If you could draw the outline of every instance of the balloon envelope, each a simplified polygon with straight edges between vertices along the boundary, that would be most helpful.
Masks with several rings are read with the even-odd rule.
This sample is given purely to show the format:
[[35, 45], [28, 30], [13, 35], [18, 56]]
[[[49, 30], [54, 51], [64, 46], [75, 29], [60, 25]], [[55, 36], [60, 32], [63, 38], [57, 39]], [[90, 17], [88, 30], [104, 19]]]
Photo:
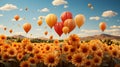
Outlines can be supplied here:
[[76, 25], [73, 19], [67, 19], [66, 21], [65, 19], [64, 26], [67, 26], [69, 28], [69, 32], [67, 33], [69, 33], [74, 29]]
[[69, 32], [69, 28], [65, 26], [65, 27], [62, 28], [63, 33], [66, 34]]
[[49, 14], [47, 15], [45, 21], [46, 19], [46, 22], [51, 29], [57, 22], [57, 16], [54, 14]]
[[48, 33], [48, 31], [45, 31], [44, 34], [47, 35]]
[[17, 22], [18, 21], [20, 17], [19, 15], [15, 15], [14, 18]]
[[64, 27], [63, 22], [57, 22], [54, 27], [55, 32], [60, 36], [61, 36], [63, 32], [62, 31], [63, 25]]
[[75, 16], [75, 22], [79, 29], [84, 23], [85, 21], [85, 16], [81, 14], [79, 14]]
[[64, 12], [61, 14], [61, 19], [63, 22], [67, 19], [72, 19], [72, 13], [68, 11]]
[[104, 31], [106, 28], [106, 23], [105, 22], [101, 22], [99, 25], [99, 28], [102, 30], [100, 31]]
[[38, 20], [37, 24], [40, 26], [42, 25], [42, 20], [40, 20], [42, 19]]
[[10, 29], [9, 32], [12, 33], [13, 31], [14, 30]]
[[24, 31], [27, 33], [31, 30], [31, 24], [29, 23], [25, 23], [23, 26]]

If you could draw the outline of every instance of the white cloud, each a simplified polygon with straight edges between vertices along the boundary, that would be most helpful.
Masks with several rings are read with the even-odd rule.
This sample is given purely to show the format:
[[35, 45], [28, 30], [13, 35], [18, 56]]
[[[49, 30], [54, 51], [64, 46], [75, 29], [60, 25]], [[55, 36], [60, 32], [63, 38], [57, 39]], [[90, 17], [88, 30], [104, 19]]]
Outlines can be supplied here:
[[97, 16], [93, 17], [88, 18], [91, 20], [99, 20], [101, 18]]
[[104, 11], [102, 14], [103, 17], [112, 17], [117, 15], [118, 13], [115, 12], [111, 10], [107, 10], [109, 11]]
[[31, 19], [36, 20], [38, 20], [34, 17]]
[[60, 5], [67, 4], [69, 3], [65, 0], [53, 0], [52, 3], [54, 6], [59, 6]]
[[19, 8], [19, 11], [23, 11], [22, 7], [20, 10]]
[[49, 12], [49, 9], [48, 8], [44, 8], [39, 11], [41, 12]]
[[114, 26], [110, 26], [110, 28], [115, 29], [120, 29], [120, 26], [112, 25]]
[[64, 5], [64, 8], [68, 8], [68, 6], [66, 5]]
[[7, 26], [1, 25], [0, 24], [0, 28], [3, 28]]
[[4, 15], [2, 14], [0, 14], [0, 17]]
[[4, 11], [8, 11], [18, 9], [17, 6], [16, 6], [12, 4], [5, 4], [5, 5], [0, 7], [0, 10]]
[[11, 34], [16, 35], [25, 35], [27, 33], [23, 32], [14, 32]]
[[[25, 19], [26, 18], [21, 18], [17, 21], [21, 21]], [[10, 21], [16, 21], [14, 18]]]
[[42, 19], [40, 18], [45, 19], [46, 16], [39, 16], [38, 19]]
[[101, 31], [97, 30], [88, 30], [82, 29], [81, 32], [88, 33], [97, 33]]

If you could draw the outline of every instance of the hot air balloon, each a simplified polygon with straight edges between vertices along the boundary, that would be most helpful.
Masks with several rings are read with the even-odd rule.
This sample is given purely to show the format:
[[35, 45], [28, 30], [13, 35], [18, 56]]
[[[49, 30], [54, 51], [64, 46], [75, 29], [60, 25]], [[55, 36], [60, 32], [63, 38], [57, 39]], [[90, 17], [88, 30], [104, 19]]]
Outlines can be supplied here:
[[18, 21], [20, 17], [19, 15], [15, 15], [14, 18], [17, 22]]
[[62, 31], [63, 25], [64, 27], [63, 22], [57, 22], [54, 27], [55, 32], [60, 36], [61, 36], [63, 32]]
[[13, 31], [14, 30], [10, 29], [9, 32], [12, 33]]
[[51, 35], [49, 39], [52, 40], [53, 39], [53, 35]]
[[68, 11], [64, 12], [61, 14], [61, 19], [63, 22], [67, 19], [72, 19], [72, 13]]
[[28, 33], [31, 29], [31, 24], [29, 23], [25, 23], [24, 25], [23, 23], [23, 28], [26, 33]]
[[99, 29], [100, 28], [103, 33], [106, 28], [106, 23], [105, 22], [101, 22], [99, 25]]
[[47, 18], [45, 19], [49, 27], [52, 28], [57, 22], [57, 16], [54, 14], [49, 14], [45, 17]]
[[93, 8], [92, 4], [89, 3], [88, 6], [90, 9], [94, 9], [94, 6]]
[[48, 31], [45, 31], [44, 34], [47, 35], [48, 33]]
[[37, 23], [40, 27], [42, 23], [42, 22], [41, 18], [40, 21], [39, 19]]
[[65, 19], [64, 26], [67, 26], [69, 28], [69, 32], [67, 33], [70, 33], [76, 26], [76, 25], [73, 19], [67, 19], [66, 21]]
[[69, 32], [69, 28], [65, 26], [65, 27], [62, 28], [63, 33], [66, 34]]
[[3, 28], [6, 32], [7, 28], [6, 27]]
[[75, 16], [75, 22], [79, 29], [84, 23], [85, 21], [85, 16], [81, 14], [79, 14]]

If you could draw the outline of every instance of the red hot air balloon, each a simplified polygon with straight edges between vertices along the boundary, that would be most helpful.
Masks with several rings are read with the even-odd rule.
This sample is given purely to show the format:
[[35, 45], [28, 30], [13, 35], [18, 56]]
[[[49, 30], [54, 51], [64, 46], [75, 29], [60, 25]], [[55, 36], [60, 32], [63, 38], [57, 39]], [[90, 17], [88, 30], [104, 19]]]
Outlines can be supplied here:
[[63, 26], [64, 28], [63, 22], [58, 22], [54, 25], [54, 29], [59, 36], [61, 36], [63, 32], [62, 31]]
[[61, 19], [63, 22], [67, 19], [72, 19], [72, 13], [68, 11], [64, 12], [61, 14]]

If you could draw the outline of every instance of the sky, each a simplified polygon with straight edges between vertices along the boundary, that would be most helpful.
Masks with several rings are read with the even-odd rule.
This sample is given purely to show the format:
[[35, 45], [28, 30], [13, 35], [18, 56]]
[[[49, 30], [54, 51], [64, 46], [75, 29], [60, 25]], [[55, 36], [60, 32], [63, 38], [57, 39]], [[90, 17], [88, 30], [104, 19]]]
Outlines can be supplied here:
[[[81, 37], [96, 35], [103, 34], [108, 34], [113, 35], [120, 36], [120, 4], [120, 0], [0, 0], [0, 34], [4, 34], [8, 36], [19, 35], [23, 35], [27, 37], [35, 37], [33, 38], [40, 37], [44, 37], [49, 38], [49, 36], [53, 35], [53, 38], [62, 39], [66, 37], [67, 37], [72, 34], [76, 34], [80, 36]], [[65, 36], [64, 32], [60, 38], [56, 32], [55, 32], [54, 28], [51, 29], [47, 24], [45, 21], [45, 16], [46, 16], [51, 13], [55, 14], [57, 17], [57, 22], [61, 22], [61, 18], [60, 17], [63, 12], [66, 12], [64, 11], [69, 11], [73, 14], [73, 20], [77, 14], [83, 14], [85, 17], [85, 21], [83, 25], [79, 28], [76, 26], [74, 30]], [[22, 27], [24, 23], [29, 22], [32, 26], [31, 30], [26, 34]], [[107, 27], [104, 32], [101, 31], [99, 27], [100, 22], [106, 22], [107, 26]], [[38, 22], [40, 16], [41, 16], [43, 17], [43, 21], [41, 26], [38, 26], [37, 24], [37, 20]], [[19, 15], [20, 17], [19, 21], [15, 21], [14, 17], [15, 15]], [[46, 37], [44, 34], [45, 31], [48, 31], [48, 35]], [[13, 30], [12, 34], [8, 32], [11, 28]], [[5, 32], [3, 29], [5, 26], [7, 29]], [[88, 4], [91, 4], [92, 6], [93, 7], [88, 7]], [[28, 8], [28, 10], [27, 11], [24, 9]]]

